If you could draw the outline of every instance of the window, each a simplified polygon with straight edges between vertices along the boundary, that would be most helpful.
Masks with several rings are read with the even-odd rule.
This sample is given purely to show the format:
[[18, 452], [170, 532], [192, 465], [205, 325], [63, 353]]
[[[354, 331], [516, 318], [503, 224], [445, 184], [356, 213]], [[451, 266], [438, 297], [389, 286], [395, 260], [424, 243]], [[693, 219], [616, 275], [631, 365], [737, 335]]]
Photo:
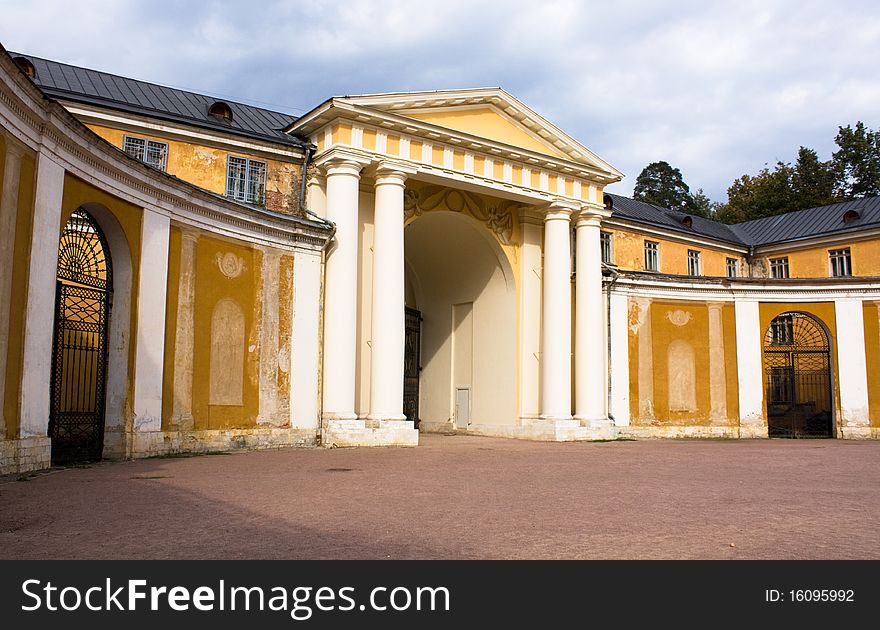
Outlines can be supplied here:
[[788, 257], [772, 259], [769, 260], [771, 276], [772, 278], [777, 279], [789, 278], [789, 270]]
[[851, 256], [849, 247], [844, 249], [833, 250], [829, 250], [830, 273], [832, 277], [844, 277], [852, 275]]
[[613, 237], [611, 233], [607, 232], [600, 232], [601, 252], [601, 258], [603, 263], [608, 264], [613, 264]]
[[239, 201], [259, 205], [265, 205], [266, 164], [265, 162], [232, 156], [228, 156], [226, 196]]
[[645, 271], [659, 271], [659, 243], [650, 241], [645, 241]]
[[696, 250], [688, 250], [688, 275], [695, 276], [701, 275], [701, 261], [700, 252]]
[[733, 258], [726, 258], [726, 273], [727, 277], [734, 278], [738, 276], [738, 263], [737, 259]]
[[790, 315], [778, 316], [772, 321], [770, 330], [771, 334], [771, 343], [778, 345], [789, 345], [793, 344], [793, 317]]
[[123, 142], [123, 150], [129, 155], [153, 167], [165, 171], [167, 162], [168, 146], [166, 143], [125, 135]]

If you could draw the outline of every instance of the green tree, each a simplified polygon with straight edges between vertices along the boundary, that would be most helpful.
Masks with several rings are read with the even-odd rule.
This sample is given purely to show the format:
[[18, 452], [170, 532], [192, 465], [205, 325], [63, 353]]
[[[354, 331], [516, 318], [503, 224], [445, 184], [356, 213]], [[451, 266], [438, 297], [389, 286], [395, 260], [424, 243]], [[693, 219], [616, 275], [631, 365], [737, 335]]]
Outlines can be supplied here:
[[880, 131], [868, 130], [862, 122], [858, 121], [853, 129], [850, 125], [840, 128], [835, 140], [838, 149], [833, 155], [833, 163], [836, 169], [838, 179], [836, 189], [837, 194], [843, 199], [880, 195]]
[[802, 209], [826, 205], [836, 202], [835, 188], [837, 187], [838, 173], [832, 161], [824, 162], [820, 161], [814, 150], [801, 146], [798, 155], [791, 178], [791, 186], [797, 208]]
[[795, 169], [787, 163], [778, 162], [773, 172], [766, 166], [755, 176], [744, 175], [737, 179], [728, 189], [728, 203], [719, 210], [719, 219], [727, 223], [734, 223], [774, 215], [799, 209], [791, 183]]
[[690, 214], [706, 218], [714, 218], [720, 204], [712, 201], [704, 192], [700, 187], [691, 197], [684, 211]]
[[635, 183], [633, 194], [635, 199], [673, 210], [686, 211], [691, 199], [689, 187], [683, 180], [680, 170], [663, 161], [658, 161], [647, 165], [638, 176]]

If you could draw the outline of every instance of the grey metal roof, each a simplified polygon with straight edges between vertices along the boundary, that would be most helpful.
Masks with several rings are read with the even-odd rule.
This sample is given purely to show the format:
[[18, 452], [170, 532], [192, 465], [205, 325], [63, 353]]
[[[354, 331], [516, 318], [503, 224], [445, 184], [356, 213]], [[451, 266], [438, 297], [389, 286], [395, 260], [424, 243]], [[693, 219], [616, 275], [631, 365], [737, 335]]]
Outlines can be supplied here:
[[[605, 193], [605, 197], [612, 199], [612, 217], [626, 219], [644, 223], [691, 235], [696, 235], [741, 246], [747, 245], [731, 227], [719, 222], [667, 209], [651, 204], [614, 194]], [[691, 217], [691, 227], [687, 226], [681, 221], [686, 217]]]
[[[853, 231], [880, 226], [880, 197], [869, 197], [830, 205], [807, 209], [745, 222], [730, 226], [743, 240], [752, 245], [764, 245], [801, 239], [835, 233]], [[843, 217], [850, 210], [857, 211], [861, 217], [844, 223]]]
[[[654, 205], [618, 195], [605, 193], [612, 201], [612, 217], [640, 222], [684, 233], [697, 235], [741, 246], [757, 246], [788, 242], [813, 237], [844, 232], [857, 231], [870, 227], [880, 227], [880, 197], [865, 198], [787, 213], [731, 225], [676, 211], [665, 209]], [[858, 211], [860, 218], [845, 223], [843, 217], [850, 210]], [[681, 222], [687, 216], [691, 217], [692, 224], [689, 228]]]
[[[302, 147], [307, 143], [282, 131], [296, 120], [295, 116], [209, 96], [70, 65], [20, 53], [9, 52], [10, 57], [24, 57], [32, 62], [36, 71], [34, 82], [48, 95], [54, 98], [100, 106], [185, 124]], [[208, 107], [219, 100], [229, 105], [233, 113], [233, 121], [218, 119], [208, 114]]]

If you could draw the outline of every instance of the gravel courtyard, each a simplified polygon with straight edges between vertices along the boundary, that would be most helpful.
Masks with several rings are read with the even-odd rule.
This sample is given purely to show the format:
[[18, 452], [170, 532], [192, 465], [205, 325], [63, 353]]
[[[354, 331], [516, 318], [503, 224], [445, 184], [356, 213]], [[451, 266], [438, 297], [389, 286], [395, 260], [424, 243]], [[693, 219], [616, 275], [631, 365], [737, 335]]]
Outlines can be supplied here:
[[19, 480], [17, 476], [0, 478], [0, 558], [274, 558], [297, 559], [372, 558], [880, 558], [880, 443], [841, 441], [642, 441], [554, 444], [465, 436], [421, 435], [422, 445], [415, 449], [320, 449], [269, 451], [98, 464], [89, 467], [52, 470]]

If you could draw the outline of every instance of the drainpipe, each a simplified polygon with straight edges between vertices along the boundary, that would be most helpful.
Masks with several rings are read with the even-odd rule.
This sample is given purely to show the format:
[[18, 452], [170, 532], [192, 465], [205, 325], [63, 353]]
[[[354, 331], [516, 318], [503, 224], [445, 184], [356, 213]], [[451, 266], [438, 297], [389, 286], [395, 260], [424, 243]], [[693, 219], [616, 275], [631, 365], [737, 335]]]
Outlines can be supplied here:
[[612, 347], [611, 314], [611, 294], [613, 286], [620, 277], [620, 273], [611, 267], [603, 263], [603, 267], [608, 270], [613, 274], [613, 278], [606, 286], [606, 309], [607, 363], [608, 368], [607, 371], [608, 378], [606, 407], [608, 412], [608, 417], [612, 422], [614, 426], [614, 417], [611, 412], [612, 406], [612, 401], [611, 380], [610, 378], [612, 366]]

